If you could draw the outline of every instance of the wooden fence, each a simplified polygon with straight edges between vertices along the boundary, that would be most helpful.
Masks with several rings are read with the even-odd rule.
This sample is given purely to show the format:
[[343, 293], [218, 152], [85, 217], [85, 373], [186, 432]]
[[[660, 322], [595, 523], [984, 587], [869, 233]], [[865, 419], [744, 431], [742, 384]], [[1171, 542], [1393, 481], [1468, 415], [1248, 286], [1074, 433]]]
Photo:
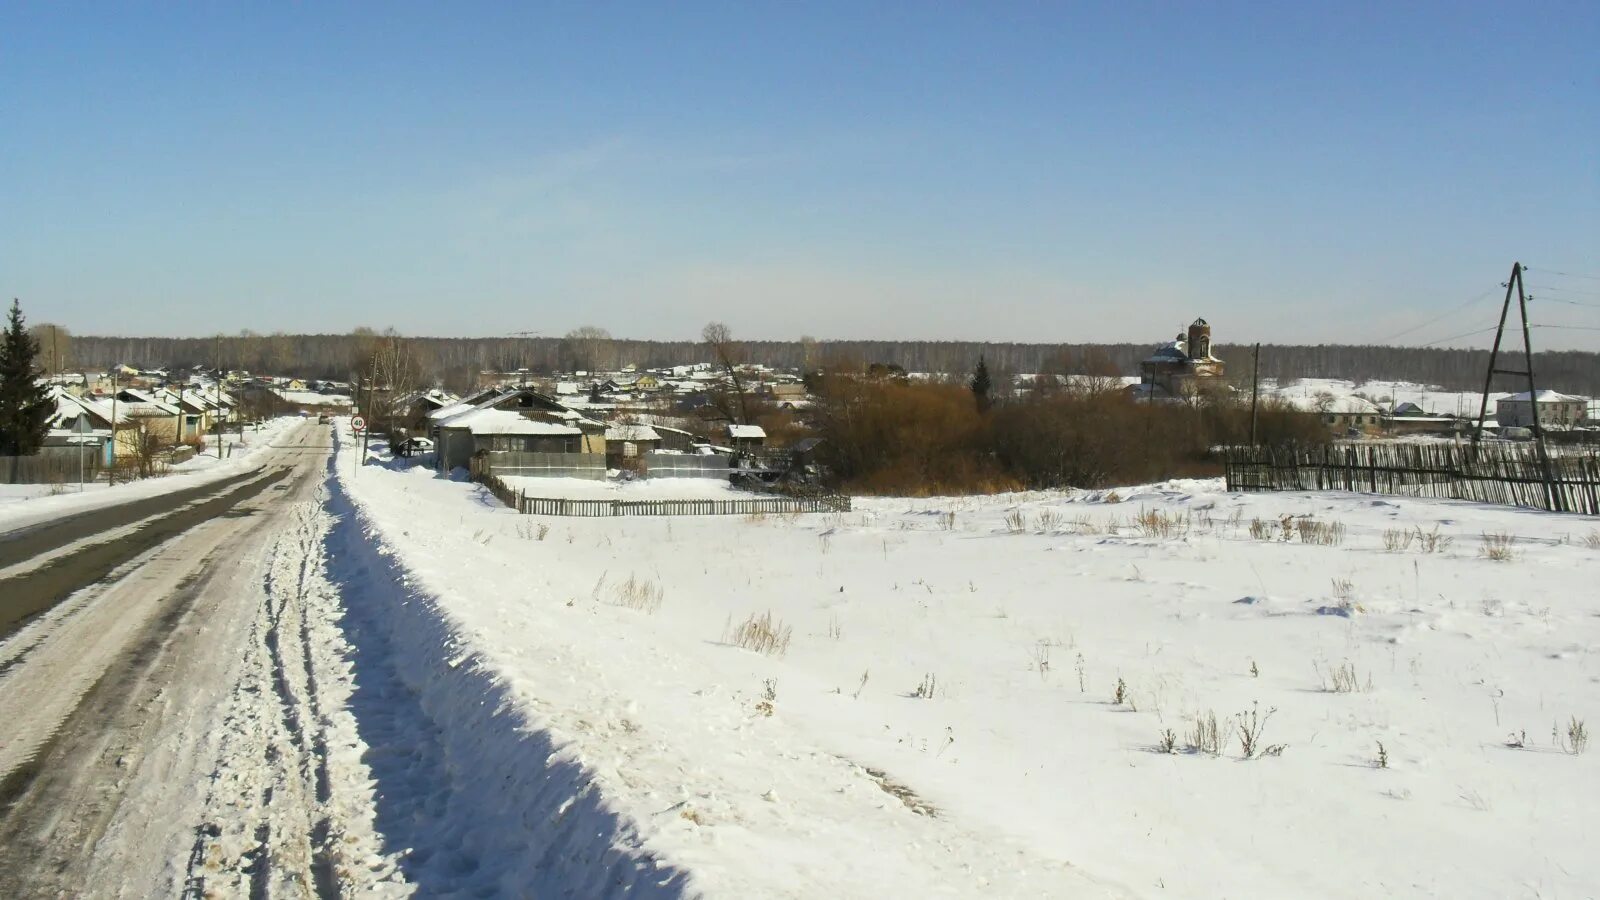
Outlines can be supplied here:
[[1311, 448], [1280, 449], [1235, 447], [1224, 450], [1224, 470], [1229, 491], [1299, 491], [1336, 490], [1423, 497], [1438, 497], [1600, 516], [1600, 452], [1567, 448], [1542, 460], [1535, 447], [1499, 445], [1350, 444]]
[[503, 480], [491, 473], [477, 477], [501, 502], [523, 514], [577, 517], [703, 515], [741, 515], [851, 511], [851, 498], [845, 495], [823, 494], [802, 497], [764, 496], [727, 500], [647, 500], [629, 501], [605, 499], [571, 499], [530, 497], [509, 487]]
[[48, 452], [30, 456], [0, 456], [0, 483], [13, 484], [77, 484], [81, 474], [85, 481], [95, 482], [101, 477], [102, 467], [101, 450], [97, 447], [80, 450], [72, 449], [66, 452], [55, 452], [58, 448], [47, 448]]

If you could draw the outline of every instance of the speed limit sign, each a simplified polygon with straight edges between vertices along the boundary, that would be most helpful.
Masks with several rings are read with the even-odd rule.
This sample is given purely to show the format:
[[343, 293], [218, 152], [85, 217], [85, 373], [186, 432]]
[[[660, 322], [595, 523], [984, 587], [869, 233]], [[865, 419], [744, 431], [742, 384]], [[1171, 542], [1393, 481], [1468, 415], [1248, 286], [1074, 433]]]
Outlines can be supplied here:
[[353, 430], [358, 433], [364, 430], [365, 427], [365, 423], [363, 418], [359, 416], [354, 416], [351, 421], [351, 425]]

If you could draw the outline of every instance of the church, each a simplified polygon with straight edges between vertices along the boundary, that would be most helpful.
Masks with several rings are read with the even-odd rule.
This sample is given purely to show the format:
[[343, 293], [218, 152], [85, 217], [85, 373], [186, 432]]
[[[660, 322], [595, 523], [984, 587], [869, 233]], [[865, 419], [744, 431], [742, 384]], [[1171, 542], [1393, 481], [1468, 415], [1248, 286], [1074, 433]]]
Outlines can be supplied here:
[[1198, 318], [1187, 328], [1187, 334], [1180, 333], [1173, 341], [1164, 343], [1141, 363], [1140, 382], [1136, 390], [1140, 399], [1188, 399], [1203, 393], [1226, 390], [1224, 362], [1212, 355], [1211, 328], [1204, 318]]

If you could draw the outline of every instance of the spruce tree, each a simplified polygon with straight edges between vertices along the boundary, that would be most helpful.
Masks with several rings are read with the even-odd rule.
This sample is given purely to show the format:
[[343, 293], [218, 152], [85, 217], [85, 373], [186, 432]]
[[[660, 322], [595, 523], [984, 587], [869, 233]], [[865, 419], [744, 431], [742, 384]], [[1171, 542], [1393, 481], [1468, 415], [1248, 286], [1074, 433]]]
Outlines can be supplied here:
[[979, 411], [984, 412], [988, 410], [991, 402], [990, 395], [992, 385], [984, 357], [980, 354], [980, 358], [969, 386], [974, 394]]
[[42, 373], [36, 363], [39, 351], [38, 341], [25, 329], [19, 302], [14, 299], [5, 333], [0, 345], [0, 456], [23, 456], [36, 454], [42, 445], [48, 429], [48, 420], [53, 408], [48, 389], [37, 380]]

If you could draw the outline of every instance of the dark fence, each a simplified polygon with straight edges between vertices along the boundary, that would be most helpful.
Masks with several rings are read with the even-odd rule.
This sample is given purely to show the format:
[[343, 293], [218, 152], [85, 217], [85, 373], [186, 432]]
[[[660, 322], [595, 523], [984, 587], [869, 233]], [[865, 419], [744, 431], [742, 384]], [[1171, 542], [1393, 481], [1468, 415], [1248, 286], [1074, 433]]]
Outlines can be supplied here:
[[1301, 491], [1334, 490], [1456, 499], [1600, 516], [1600, 453], [1566, 448], [1543, 459], [1535, 446], [1471, 445], [1354, 444], [1288, 449], [1235, 447], [1224, 450], [1225, 477], [1229, 491]]
[[685, 515], [745, 515], [823, 512], [847, 512], [851, 510], [851, 498], [845, 495], [821, 494], [806, 496], [764, 496], [727, 500], [651, 500], [629, 501], [602, 499], [587, 500], [531, 497], [513, 489], [493, 472], [474, 471], [474, 477], [505, 505], [524, 514], [579, 517], [650, 516]]
[[82, 478], [91, 482], [100, 479], [102, 467], [101, 450], [97, 447], [90, 447], [83, 450], [51, 447], [37, 456], [0, 456], [0, 483], [17, 484], [34, 484], [77, 483], [80, 476], [80, 453], [82, 456]]

